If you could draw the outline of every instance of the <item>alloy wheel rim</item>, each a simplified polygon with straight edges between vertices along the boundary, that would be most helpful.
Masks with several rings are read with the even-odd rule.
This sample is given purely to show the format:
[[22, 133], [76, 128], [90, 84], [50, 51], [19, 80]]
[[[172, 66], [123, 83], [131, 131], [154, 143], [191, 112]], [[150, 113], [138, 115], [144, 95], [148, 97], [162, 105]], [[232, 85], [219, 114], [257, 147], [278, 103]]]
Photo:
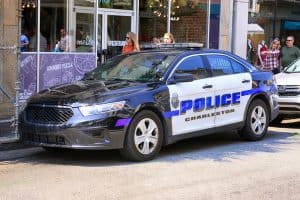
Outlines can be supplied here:
[[153, 120], [149, 118], [143, 118], [137, 125], [134, 134], [134, 142], [137, 149], [141, 154], [147, 155], [152, 153], [155, 149], [157, 145], [158, 141], [158, 127], [154, 120]]
[[253, 110], [251, 116], [251, 128], [255, 135], [260, 135], [264, 132], [266, 125], [266, 113], [263, 107], [261, 106], [256, 106]]

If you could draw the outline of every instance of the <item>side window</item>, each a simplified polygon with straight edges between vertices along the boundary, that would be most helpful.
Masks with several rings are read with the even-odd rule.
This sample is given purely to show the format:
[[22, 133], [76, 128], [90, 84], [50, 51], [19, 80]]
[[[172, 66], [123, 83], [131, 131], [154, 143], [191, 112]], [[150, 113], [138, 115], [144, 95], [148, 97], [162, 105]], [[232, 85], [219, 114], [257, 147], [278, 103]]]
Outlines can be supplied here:
[[230, 59], [225, 56], [219, 55], [208, 55], [207, 57], [213, 76], [218, 76], [222, 75], [233, 74], [234, 73], [233, 69], [231, 65]]
[[232, 59], [229, 60], [231, 60], [231, 64], [233, 68], [234, 73], [239, 73], [248, 72], [248, 70], [241, 64]]
[[195, 80], [196, 80], [208, 77], [209, 75], [209, 74], [203, 62], [203, 60], [201, 56], [197, 55], [198, 56], [194, 56], [184, 59], [177, 68], [175, 72], [178, 73], [188, 73], [192, 74]]

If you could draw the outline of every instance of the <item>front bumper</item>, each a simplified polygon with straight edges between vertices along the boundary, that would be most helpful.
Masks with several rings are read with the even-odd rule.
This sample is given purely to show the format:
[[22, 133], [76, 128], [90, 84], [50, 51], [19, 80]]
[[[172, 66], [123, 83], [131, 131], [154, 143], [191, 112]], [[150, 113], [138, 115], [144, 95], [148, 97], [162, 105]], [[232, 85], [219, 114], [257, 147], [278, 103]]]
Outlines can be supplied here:
[[278, 99], [278, 101], [280, 109], [280, 115], [299, 115], [300, 117], [300, 96], [290, 97], [286, 97], [280, 96]]
[[58, 124], [47, 124], [33, 123], [27, 120], [26, 119], [25, 114], [21, 114], [20, 118], [19, 129], [23, 142], [29, 144], [37, 146], [54, 147], [76, 149], [119, 149], [123, 147], [127, 126], [130, 122], [130, 118], [124, 123], [120, 124], [119, 121], [123, 122], [122, 120], [128, 116], [121, 113], [121, 117], [116, 113], [112, 115], [107, 115], [91, 116], [85, 117], [79, 114], [78, 111], [74, 110], [74, 115], [66, 123], [57, 125]]
[[123, 143], [125, 136], [125, 130], [109, 130], [102, 127], [93, 127], [81, 129], [75, 128], [68, 128], [59, 130], [51, 131], [47, 128], [47, 130], [41, 127], [25, 127], [24, 124], [21, 128], [22, 139], [25, 143], [37, 146], [55, 147], [75, 149], [118, 149], [123, 147]]

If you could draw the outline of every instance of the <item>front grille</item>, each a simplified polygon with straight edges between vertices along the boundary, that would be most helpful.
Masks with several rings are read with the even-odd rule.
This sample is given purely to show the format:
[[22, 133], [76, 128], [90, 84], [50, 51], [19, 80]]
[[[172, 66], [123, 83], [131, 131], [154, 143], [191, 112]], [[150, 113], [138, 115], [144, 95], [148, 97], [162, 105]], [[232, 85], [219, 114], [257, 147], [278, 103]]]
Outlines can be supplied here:
[[66, 122], [73, 116], [73, 112], [71, 108], [63, 107], [43, 106], [36, 105], [32, 105], [27, 107], [25, 111], [26, 121], [31, 123], [46, 124], [55, 124], [57, 125], [62, 124]]
[[298, 96], [300, 95], [300, 86], [290, 85], [278, 85], [278, 92], [279, 96], [285, 96], [289, 97]]
[[300, 93], [296, 92], [279, 92], [279, 96], [296, 96], [300, 95]]

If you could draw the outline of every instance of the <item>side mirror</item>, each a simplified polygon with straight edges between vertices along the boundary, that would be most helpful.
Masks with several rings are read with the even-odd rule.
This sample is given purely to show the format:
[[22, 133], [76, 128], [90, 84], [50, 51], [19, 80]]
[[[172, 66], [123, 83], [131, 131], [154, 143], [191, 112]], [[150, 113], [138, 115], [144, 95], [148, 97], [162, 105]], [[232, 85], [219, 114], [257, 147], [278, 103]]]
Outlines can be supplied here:
[[155, 73], [157, 79], [158, 77], [159, 79], [163, 77], [163, 73], [161, 69], [157, 69]]
[[192, 82], [194, 79], [192, 74], [187, 73], [183, 73], [181, 74], [175, 73], [172, 78], [168, 80], [169, 85], [170, 84], [174, 84], [184, 82]]

